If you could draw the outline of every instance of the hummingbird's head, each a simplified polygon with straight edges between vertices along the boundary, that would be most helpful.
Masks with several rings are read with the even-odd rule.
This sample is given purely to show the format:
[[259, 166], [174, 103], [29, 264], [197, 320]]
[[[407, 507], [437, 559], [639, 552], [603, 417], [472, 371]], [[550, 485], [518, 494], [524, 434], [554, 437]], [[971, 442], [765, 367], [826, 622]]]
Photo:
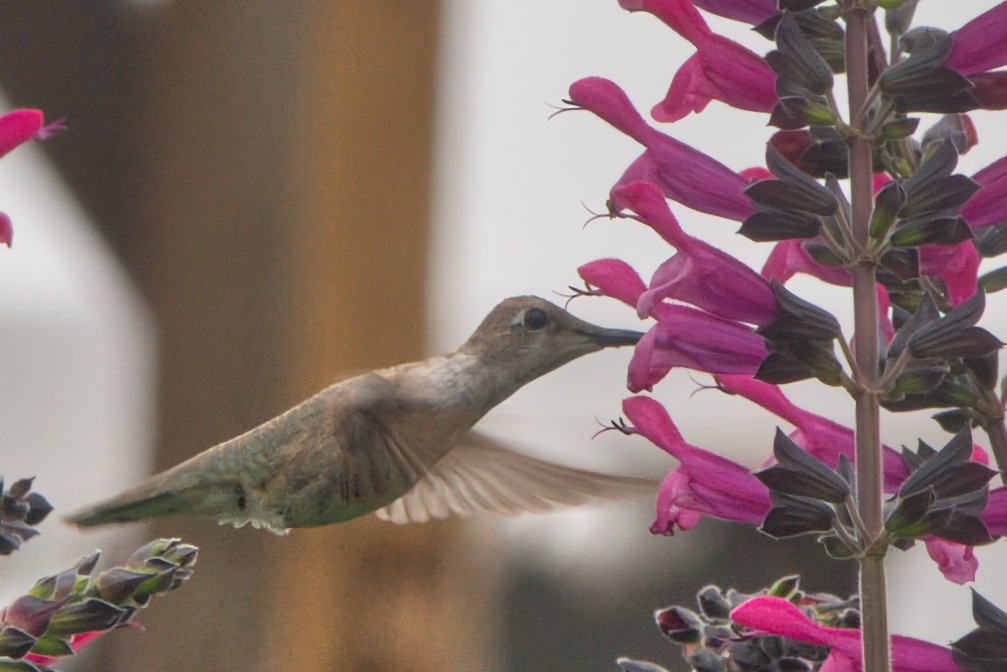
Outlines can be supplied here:
[[636, 344], [643, 334], [635, 331], [603, 328], [579, 319], [554, 304], [534, 296], [523, 296], [506, 299], [495, 307], [459, 351], [478, 356], [489, 364], [498, 363], [514, 374], [519, 384], [530, 381], [583, 355], [609, 347], [616, 347]]

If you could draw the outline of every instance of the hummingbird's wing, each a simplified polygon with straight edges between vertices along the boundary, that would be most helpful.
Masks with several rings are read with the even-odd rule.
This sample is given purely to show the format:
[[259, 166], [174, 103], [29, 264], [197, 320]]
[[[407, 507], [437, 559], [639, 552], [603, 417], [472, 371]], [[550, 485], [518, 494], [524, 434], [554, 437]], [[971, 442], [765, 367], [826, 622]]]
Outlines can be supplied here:
[[380, 519], [400, 524], [446, 518], [452, 515], [465, 516], [487, 512], [506, 515], [525, 513], [543, 513], [562, 507], [579, 505], [595, 499], [614, 500], [640, 494], [656, 493], [657, 483], [647, 479], [606, 475], [564, 466], [510, 451], [480, 433], [470, 432], [465, 442], [453, 449], [429, 469], [405, 495], [375, 512]]

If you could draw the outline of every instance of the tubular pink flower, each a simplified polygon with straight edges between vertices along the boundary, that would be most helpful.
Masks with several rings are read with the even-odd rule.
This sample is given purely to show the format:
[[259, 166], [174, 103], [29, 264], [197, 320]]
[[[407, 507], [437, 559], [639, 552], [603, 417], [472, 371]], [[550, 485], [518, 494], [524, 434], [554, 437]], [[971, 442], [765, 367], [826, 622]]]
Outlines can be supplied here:
[[954, 41], [952, 49], [942, 65], [967, 76], [989, 71], [1007, 64], [1007, 42], [1003, 39], [1007, 31], [1007, 0], [974, 18], [952, 33]]
[[[978, 271], [980, 259], [972, 241], [968, 240], [956, 245], [923, 245], [918, 248], [920, 273], [940, 278], [948, 288], [949, 300], [953, 305], [958, 305], [974, 295], [977, 290]], [[824, 266], [815, 261], [804, 247], [802, 240], [791, 239], [777, 242], [763, 266], [760, 274], [768, 280], [775, 280], [784, 284], [796, 274], [803, 273], [833, 285], [850, 286], [852, 277], [845, 268]]]
[[792, 239], [777, 242], [767, 259], [761, 271], [761, 275], [768, 280], [775, 280], [784, 284], [798, 273], [804, 273], [810, 275], [830, 284], [849, 287], [852, 280], [848, 271], [841, 267], [826, 267], [814, 261], [803, 245], [804, 240]]
[[12, 223], [9, 217], [4, 213], [0, 211], [0, 243], [4, 244], [9, 247], [11, 246], [13, 234]]
[[[601, 77], [588, 77], [572, 84], [570, 88], [570, 102], [580, 108], [590, 111], [646, 147], [647, 151], [630, 166], [619, 181], [619, 185], [644, 179], [657, 185], [667, 197], [695, 210], [739, 221], [746, 219], [753, 211], [752, 203], [742, 192], [749, 182], [744, 178], [711, 157], [650, 127], [633, 106], [624, 92], [614, 83]], [[622, 206], [613, 198], [613, 205], [617, 208]]]
[[635, 309], [641, 294], [646, 290], [646, 286], [636, 271], [625, 262], [621, 260], [609, 258], [597, 260], [583, 265], [578, 268], [578, 274], [592, 289], [592, 293], [611, 297], [623, 302]]
[[[716, 380], [725, 391], [744, 397], [772, 413], [796, 428], [788, 435], [796, 444], [829, 467], [836, 468], [840, 455], [845, 455], [852, 461], [855, 457], [854, 430], [795, 406], [776, 386], [742, 375], [717, 375]], [[909, 474], [898, 452], [884, 445], [883, 465], [886, 492], [895, 492]]]
[[979, 171], [971, 177], [983, 187], [973, 195], [961, 209], [960, 214], [967, 222], [971, 228], [975, 229], [994, 224], [998, 224], [1007, 221], [1007, 155]]
[[[0, 158], [20, 145], [31, 140], [43, 140], [49, 137], [54, 133], [64, 128], [62, 122], [58, 121], [48, 125], [44, 125], [42, 111], [31, 109], [18, 109], [0, 116]], [[0, 242], [10, 247], [12, 243], [13, 233], [11, 219], [4, 213], [0, 212]]]
[[640, 434], [679, 460], [680, 465], [669, 474], [660, 487], [657, 499], [657, 516], [650, 529], [652, 533], [672, 535], [676, 526], [683, 531], [691, 529], [703, 515], [755, 525], [760, 524], [771, 507], [768, 489], [745, 468], [731, 461], [687, 443], [677, 429], [663, 406], [653, 399], [645, 397], [632, 397], [623, 401], [623, 412], [634, 427], [631, 431]]
[[636, 346], [628, 369], [628, 386], [631, 391], [649, 390], [673, 368], [680, 367], [712, 373], [738, 373], [753, 376], [768, 353], [764, 341], [749, 327], [682, 305], [659, 304], [654, 311], [659, 323], [651, 328]]
[[632, 2], [622, 1], [620, 6], [631, 11], [645, 11], [651, 13], [696, 47], [697, 52], [684, 63], [677, 72], [663, 101], [651, 109], [654, 119], [664, 122], [673, 122], [686, 116], [691, 112], [701, 112], [711, 100], [719, 100], [739, 109], [769, 113], [776, 103], [775, 75], [764, 59], [741, 45], [713, 32], [690, 0], [637, 0]]
[[[745, 601], [731, 612], [730, 617], [734, 622], [758, 632], [781, 636], [817, 645], [831, 647], [829, 657], [822, 666], [822, 670], [843, 671], [862, 671], [861, 633], [858, 629], [825, 627], [815, 622], [789, 601], [774, 596], [760, 596]], [[949, 649], [926, 641], [896, 635], [891, 638], [891, 659], [893, 672], [958, 672]]]
[[934, 537], [926, 537], [924, 541], [927, 552], [931, 559], [938, 565], [938, 569], [946, 579], [954, 583], [961, 585], [975, 580], [975, 576], [978, 569], [978, 560], [974, 554], [973, 547]]
[[986, 506], [980, 515], [981, 520], [986, 526], [991, 535], [998, 536], [1007, 536], [1007, 486], [1004, 486], [990, 490]]
[[0, 158], [20, 145], [31, 140], [45, 140], [55, 132], [64, 128], [62, 122], [58, 121], [48, 125], [44, 125], [42, 112], [34, 109], [19, 109], [0, 116]]
[[769, 284], [750, 268], [733, 257], [701, 240], [688, 235], [682, 230], [660, 191], [652, 183], [636, 182], [615, 188], [613, 195], [623, 206], [635, 212], [640, 220], [652, 228], [679, 252], [659, 267], [652, 278], [649, 289], [640, 296], [636, 307], [640, 316], [652, 315], [657, 305], [670, 298], [690, 303], [718, 317], [760, 325], [767, 325], [779, 316], [779, 305]]

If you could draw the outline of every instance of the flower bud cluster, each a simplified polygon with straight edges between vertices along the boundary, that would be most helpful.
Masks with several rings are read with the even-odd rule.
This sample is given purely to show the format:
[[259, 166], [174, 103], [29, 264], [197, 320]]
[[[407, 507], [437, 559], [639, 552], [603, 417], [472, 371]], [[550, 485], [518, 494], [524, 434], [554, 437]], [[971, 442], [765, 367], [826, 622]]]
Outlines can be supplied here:
[[93, 576], [100, 554], [96, 552], [81, 559], [75, 566], [57, 574], [40, 579], [28, 592], [0, 611], [0, 668], [31, 672], [44, 671], [59, 658], [72, 655], [84, 645], [105, 632], [131, 624], [135, 613], [145, 607], [153, 596], [171, 591], [185, 583], [191, 575], [198, 555], [198, 549], [177, 539], [157, 539], [136, 550], [122, 566], [113, 567]]

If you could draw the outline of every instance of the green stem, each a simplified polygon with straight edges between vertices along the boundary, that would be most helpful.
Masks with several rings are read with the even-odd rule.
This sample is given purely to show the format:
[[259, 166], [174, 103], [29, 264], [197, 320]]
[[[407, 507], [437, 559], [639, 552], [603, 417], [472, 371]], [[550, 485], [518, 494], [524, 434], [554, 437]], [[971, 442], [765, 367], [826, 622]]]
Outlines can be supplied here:
[[[854, 343], [860, 387], [856, 399], [856, 453], [857, 507], [867, 535], [863, 545], [870, 550], [860, 558], [860, 589], [862, 617], [863, 668], [872, 672], [886, 672], [891, 669], [890, 661], [884, 562], [884, 548], [873, 543], [882, 533], [883, 478], [880, 435], [878, 313], [876, 290], [876, 263], [863, 254], [858, 263], [852, 268], [855, 324]], [[872, 171], [871, 138], [863, 133], [863, 126], [854, 126], [849, 149], [849, 165], [853, 237], [861, 251], [869, 249], [869, 225], [872, 202]], [[848, 93], [851, 115], [863, 108], [869, 91], [868, 70], [868, 36], [873, 16], [859, 3], [846, 3], [846, 56]]]

